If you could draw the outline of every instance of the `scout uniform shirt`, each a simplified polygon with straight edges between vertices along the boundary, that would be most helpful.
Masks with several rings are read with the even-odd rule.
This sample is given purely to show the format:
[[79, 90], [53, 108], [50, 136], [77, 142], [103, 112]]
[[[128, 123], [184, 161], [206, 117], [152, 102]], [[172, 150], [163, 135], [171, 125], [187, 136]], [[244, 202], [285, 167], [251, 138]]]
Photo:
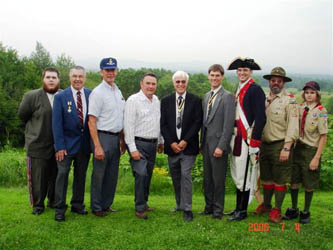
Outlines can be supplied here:
[[[308, 105], [309, 110], [307, 114], [306, 114], [304, 126], [304, 135], [302, 135], [302, 128], [300, 132], [300, 136], [301, 135], [299, 139], [301, 142], [314, 147], [318, 147], [320, 136], [324, 134], [328, 134], [328, 122], [327, 118], [328, 118], [327, 110], [321, 105], [313, 104], [315, 105], [309, 106]], [[304, 103], [299, 106], [300, 128], [301, 127], [302, 121], [302, 117], [305, 110], [306, 104], [307, 103]]]
[[283, 90], [272, 99], [270, 99], [269, 93], [266, 97], [266, 113], [267, 119], [266, 124], [263, 131], [262, 137], [262, 141], [269, 143], [272, 142], [284, 140], [286, 142], [296, 141], [299, 135], [299, 116], [295, 99], [293, 95], [288, 93], [284, 88]]

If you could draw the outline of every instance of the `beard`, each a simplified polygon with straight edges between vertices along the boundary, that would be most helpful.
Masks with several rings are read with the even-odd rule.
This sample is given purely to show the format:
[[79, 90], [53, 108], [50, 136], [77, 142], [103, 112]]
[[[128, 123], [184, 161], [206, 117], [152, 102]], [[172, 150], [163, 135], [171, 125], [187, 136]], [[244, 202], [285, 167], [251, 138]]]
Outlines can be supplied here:
[[48, 93], [52, 94], [56, 93], [59, 89], [59, 88], [60, 87], [58, 83], [55, 87], [50, 87], [52, 88], [48, 87], [43, 81], [43, 86], [42, 86], [44, 90]]
[[274, 87], [270, 87], [271, 92], [274, 94], [279, 94], [282, 90], [283, 89], [275, 86]]

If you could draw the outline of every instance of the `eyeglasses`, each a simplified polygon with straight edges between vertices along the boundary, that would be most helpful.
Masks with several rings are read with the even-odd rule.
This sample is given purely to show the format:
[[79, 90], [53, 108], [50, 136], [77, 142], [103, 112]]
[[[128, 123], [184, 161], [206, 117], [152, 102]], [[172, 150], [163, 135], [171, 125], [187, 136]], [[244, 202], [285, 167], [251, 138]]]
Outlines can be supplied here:
[[186, 80], [176, 80], [175, 82], [178, 84], [182, 83], [183, 84], [187, 83], [186, 82]]

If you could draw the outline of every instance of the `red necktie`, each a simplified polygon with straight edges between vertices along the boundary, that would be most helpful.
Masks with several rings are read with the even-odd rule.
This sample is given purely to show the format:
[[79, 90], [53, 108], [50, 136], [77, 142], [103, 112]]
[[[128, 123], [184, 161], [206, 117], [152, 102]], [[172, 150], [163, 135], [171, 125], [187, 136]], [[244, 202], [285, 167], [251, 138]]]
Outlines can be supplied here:
[[77, 110], [80, 122], [81, 127], [83, 127], [83, 113], [82, 104], [81, 93], [79, 90], [77, 93]]

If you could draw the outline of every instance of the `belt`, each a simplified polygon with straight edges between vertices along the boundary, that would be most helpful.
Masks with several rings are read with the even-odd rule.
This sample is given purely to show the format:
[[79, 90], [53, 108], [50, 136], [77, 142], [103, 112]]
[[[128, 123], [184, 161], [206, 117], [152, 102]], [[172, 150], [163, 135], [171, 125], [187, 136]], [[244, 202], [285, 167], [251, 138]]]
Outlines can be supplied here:
[[270, 145], [280, 143], [284, 141], [285, 140], [279, 140], [277, 141], [267, 142], [263, 141], [263, 144], [267, 144]]
[[157, 141], [157, 139], [156, 138], [150, 139], [148, 139], [140, 137], [135, 137], [135, 140], [146, 142], [152, 143], [156, 143]]
[[116, 133], [107, 131], [99, 130], [98, 130], [98, 132], [111, 135], [117, 136], [121, 133], [119, 132]]

